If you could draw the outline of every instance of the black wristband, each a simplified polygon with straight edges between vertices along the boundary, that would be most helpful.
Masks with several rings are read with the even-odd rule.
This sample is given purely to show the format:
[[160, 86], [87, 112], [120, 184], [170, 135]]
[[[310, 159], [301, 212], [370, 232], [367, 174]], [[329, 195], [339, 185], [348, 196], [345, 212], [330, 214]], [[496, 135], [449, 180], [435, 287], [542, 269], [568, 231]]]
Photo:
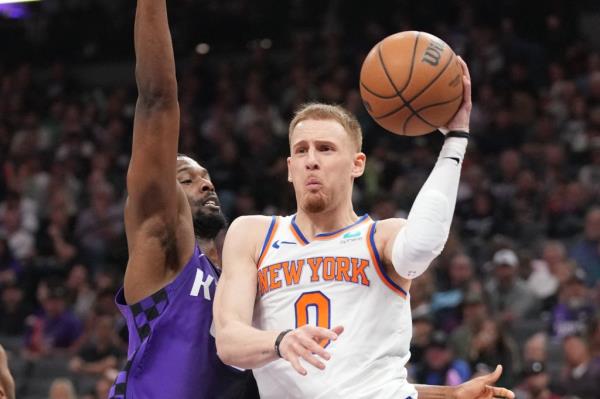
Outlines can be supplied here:
[[470, 139], [470, 133], [465, 131], [453, 130], [451, 131], [450, 131], [446, 134], [446, 138], [454, 137]]
[[288, 329], [281, 332], [277, 337], [274, 344], [274, 348], [276, 353], [279, 358], [282, 358], [279, 347], [282, 340], [286, 334], [292, 331], [292, 329]]

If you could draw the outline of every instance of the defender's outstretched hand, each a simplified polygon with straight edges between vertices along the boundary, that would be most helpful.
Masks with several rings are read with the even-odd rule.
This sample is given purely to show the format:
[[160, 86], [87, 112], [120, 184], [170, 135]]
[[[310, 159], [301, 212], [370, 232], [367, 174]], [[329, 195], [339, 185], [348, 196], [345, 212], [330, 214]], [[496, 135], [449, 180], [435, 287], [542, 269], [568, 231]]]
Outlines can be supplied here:
[[492, 386], [500, 377], [502, 373], [502, 366], [498, 365], [493, 373], [478, 377], [468, 381], [456, 387], [454, 398], [461, 399], [465, 398], [476, 399], [488, 399], [499, 398], [514, 399], [515, 397], [514, 393], [506, 388]]

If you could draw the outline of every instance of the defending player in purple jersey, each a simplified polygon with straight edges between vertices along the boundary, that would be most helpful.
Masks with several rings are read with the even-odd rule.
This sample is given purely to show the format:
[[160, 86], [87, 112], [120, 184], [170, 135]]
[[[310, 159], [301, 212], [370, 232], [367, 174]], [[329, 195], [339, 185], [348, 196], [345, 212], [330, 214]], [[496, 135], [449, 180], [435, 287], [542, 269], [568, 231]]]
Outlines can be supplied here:
[[109, 397], [122, 399], [167, 398], [251, 398], [256, 392], [251, 373], [237, 370], [224, 365], [217, 357], [214, 337], [211, 333], [213, 300], [218, 276], [215, 266], [221, 263], [214, 237], [227, 225], [207, 170], [190, 158], [177, 155], [179, 128], [179, 110], [174, 58], [167, 17], [166, 0], [138, 0], [134, 32], [138, 94], [134, 121], [132, 153], [127, 176], [128, 198], [125, 207], [125, 223], [129, 254], [123, 289], [117, 295], [117, 303], [127, 322], [129, 329], [128, 361], [111, 388]]

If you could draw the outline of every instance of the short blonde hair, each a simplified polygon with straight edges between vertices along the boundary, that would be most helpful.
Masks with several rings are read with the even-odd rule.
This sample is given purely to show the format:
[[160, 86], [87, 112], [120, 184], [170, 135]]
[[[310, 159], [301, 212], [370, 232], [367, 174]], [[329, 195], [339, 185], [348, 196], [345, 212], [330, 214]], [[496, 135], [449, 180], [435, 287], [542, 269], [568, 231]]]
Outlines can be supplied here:
[[341, 124], [356, 146], [357, 151], [361, 151], [362, 147], [362, 132], [361, 127], [357, 119], [352, 113], [341, 106], [337, 105], [332, 105], [321, 103], [308, 103], [302, 105], [296, 110], [295, 115], [289, 126], [289, 137], [291, 138], [292, 133], [297, 124], [305, 120], [334, 120]]

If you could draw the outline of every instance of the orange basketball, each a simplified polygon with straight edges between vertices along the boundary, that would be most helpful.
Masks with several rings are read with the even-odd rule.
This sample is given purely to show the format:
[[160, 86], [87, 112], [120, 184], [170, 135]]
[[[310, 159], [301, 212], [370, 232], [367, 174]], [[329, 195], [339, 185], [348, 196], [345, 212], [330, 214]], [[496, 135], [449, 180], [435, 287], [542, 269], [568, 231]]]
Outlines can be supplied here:
[[426, 32], [406, 31], [389, 36], [374, 46], [363, 62], [360, 75], [360, 93], [366, 109], [379, 125], [395, 134], [413, 136], [423, 135], [445, 125], [454, 117], [462, 102], [463, 92], [462, 71], [458, 58], [450, 47], [440, 39]]

